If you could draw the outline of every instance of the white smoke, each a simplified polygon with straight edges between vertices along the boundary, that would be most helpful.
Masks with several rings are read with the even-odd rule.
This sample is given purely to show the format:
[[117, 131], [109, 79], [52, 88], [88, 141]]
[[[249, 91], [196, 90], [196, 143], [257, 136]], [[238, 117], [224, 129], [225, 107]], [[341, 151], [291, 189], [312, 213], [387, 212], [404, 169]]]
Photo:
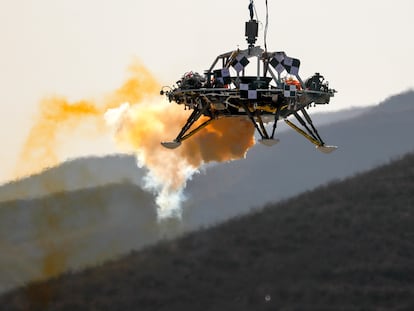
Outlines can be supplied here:
[[[173, 151], [162, 148], [160, 144], [160, 140], [153, 141], [148, 143], [143, 140], [141, 135], [136, 135], [137, 145], [132, 144], [136, 158], [138, 167], [146, 169], [146, 173], [142, 180], [142, 187], [146, 190], [151, 191], [156, 197], [156, 203], [158, 207], [158, 216], [159, 220], [171, 217], [181, 218], [181, 206], [186, 198], [183, 192], [187, 182], [198, 169], [190, 165], [185, 159], [181, 158]], [[163, 105], [163, 103], [152, 103], [150, 107], [144, 104], [132, 106], [128, 103], [123, 103], [118, 108], [108, 109], [104, 116], [106, 123], [113, 128], [117, 142], [127, 148], [131, 148], [131, 139], [136, 134], [131, 127], [131, 123], [135, 126], [139, 126], [139, 122], [135, 122], [137, 114], [147, 113], [151, 109], [154, 113], [154, 108], [158, 105]], [[161, 169], [171, 173], [164, 174], [160, 174], [160, 167], [159, 162], [154, 166], [149, 158], [156, 158], [162, 156], [166, 161]], [[152, 125], [153, 126], [151, 132], [147, 132], [147, 136], [154, 136], [152, 132], [164, 132], [162, 126], [155, 121]], [[131, 135], [126, 140], [122, 138], [125, 130]], [[153, 120], [153, 115], [148, 117]], [[178, 175], [179, 183], [176, 179]], [[159, 113], [165, 113], [160, 110]], [[145, 127], [146, 123], [141, 125]]]

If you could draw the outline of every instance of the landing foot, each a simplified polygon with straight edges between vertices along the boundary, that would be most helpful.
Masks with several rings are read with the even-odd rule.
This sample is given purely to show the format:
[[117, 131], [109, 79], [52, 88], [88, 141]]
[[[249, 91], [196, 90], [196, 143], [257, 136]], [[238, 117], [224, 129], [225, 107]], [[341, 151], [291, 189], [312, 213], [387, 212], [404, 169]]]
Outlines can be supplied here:
[[259, 139], [259, 142], [264, 145], [268, 146], [272, 146], [276, 144], [281, 140], [277, 139]]
[[173, 141], [169, 142], [161, 142], [161, 145], [165, 147], [170, 149], [174, 149], [180, 146], [181, 144], [181, 142], [177, 141]]
[[320, 146], [316, 146], [316, 150], [317, 149], [322, 152], [328, 154], [334, 151], [339, 147], [335, 146], [331, 146], [324, 145]]

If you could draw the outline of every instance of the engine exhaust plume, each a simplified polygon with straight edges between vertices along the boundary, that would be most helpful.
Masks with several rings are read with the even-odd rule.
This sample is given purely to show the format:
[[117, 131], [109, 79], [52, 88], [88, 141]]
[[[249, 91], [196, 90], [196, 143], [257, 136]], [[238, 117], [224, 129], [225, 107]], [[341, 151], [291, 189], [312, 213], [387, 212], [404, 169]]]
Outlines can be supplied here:
[[146, 187], [156, 193], [157, 197], [158, 213], [161, 218], [172, 216], [180, 216], [181, 211], [180, 206], [184, 199], [183, 192], [187, 182], [192, 176], [203, 164], [215, 161], [220, 162], [243, 158], [248, 150], [254, 143], [254, 128], [248, 120], [241, 118], [228, 118], [217, 120], [189, 139], [178, 148], [173, 150], [167, 149], [161, 146], [160, 142], [170, 137], [179, 131], [190, 113], [181, 107], [159, 99], [149, 99], [133, 106], [125, 103], [116, 109], [110, 109], [105, 115], [107, 122], [115, 126], [115, 138], [120, 144], [132, 148], [136, 153], [138, 165], [147, 167], [148, 172], [145, 182]]
[[[76, 127], [99, 135], [108, 135], [108, 129], [105, 125], [105, 121], [114, 126], [116, 140], [124, 151], [136, 153], [138, 165], [146, 168], [147, 172], [144, 182], [146, 188], [154, 192], [157, 197], [156, 202], [159, 207], [159, 216], [180, 215], [180, 206], [184, 198], [183, 191], [188, 180], [205, 163], [214, 161], [220, 162], [243, 158], [248, 150], [254, 143], [254, 128], [248, 120], [235, 118], [221, 119], [215, 121], [187, 141], [177, 150], [169, 150], [162, 147], [160, 142], [179, 132], [189, 115], [181, 106], [169, 103], [159, 97], [160, 85], [148, 70], [136, 60], [129, 68], [130, 76], [121, 87], [99, 100], [82, 100], [75, 102], [70, 102], [63, 97], [49, 97], [40, 102], [39, 112], [24, 144], [16, 169], [16, 177], [21, 177], [36, 173], [48, 167], [56, 165], [60, 162], [58, 151], [65, 141], [71, 139], [71, 130]], [[65, 189], [52, 189], [53, 192]], [[48, 189], [52, 186], [47, 184]]]

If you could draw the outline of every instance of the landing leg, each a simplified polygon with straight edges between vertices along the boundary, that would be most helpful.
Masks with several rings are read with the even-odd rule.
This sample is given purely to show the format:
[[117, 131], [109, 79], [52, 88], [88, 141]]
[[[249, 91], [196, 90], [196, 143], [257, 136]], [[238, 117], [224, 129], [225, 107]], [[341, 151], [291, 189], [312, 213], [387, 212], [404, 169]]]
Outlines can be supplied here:
[[187, 133], [191, 127], [207, 110], [210, 106], [210, 104], [207, 100], [206, 102], [199, 102], [202, 104], [202, 108], [195, 107], [189, 118], [188, 118], [186, 123], [183, 127], [180, 132], [174, 140], [170, 142], [160, 142], [163, 146], [170, 149], [174, 149], [180, 146], [182, 141], [190, 137], [201, 129], [207, 125], [214, 119], [210, 115], [210, 119], [206, 121], [193, 130], [191, 132]]
[[330, 153], [338, 148], [335, 146], [327, 146], [322, 139], [318, 133], [318, 132], [314, 126], [310, 117], [304, 109], [300, 109], [306, 119], [307, 123], [300, 116], [296, 111], [293, 114], [299, 122], [306, 130], [307, 132], [301, 129], [290, 121], [289, 120], [285, 120], [286, 123], [295, 130], [315, 145], [318, 150], [324, 153]]
[[248, 116], [251, 121], [254, 125], [261, 138], [259, 142], [267, 146], [271, 146], [276, 144], [280, 141], [279, 140], [271, 138], [269, 136], [264, 125], [259, 111], [256, 110], [256, 114], [257, 122], [254, 118], [254, 116], [246, 104], [242, 103], [242, 105]]
[[273, 126], [271, 138], [272, 139], [274, 138], [275, 130], [276, 132], [277, 123], [279, 119], [280, 115], [280, 108], [278, 108], [276, 112]]
[[252, 113], [248, 107], [245, 103], [241, 103], [241, 104], [243, 108], [246, 112], [249, 118], [262, 138], [262, 139], [265, 138], [263, 133], [257, 124]]
[[271, 134], [270, 138], [264, 139], [263, 137], [259, 142], [267, 146], [272, 146], [276, 144], [280, 141], [279, 139], [275, 139], [274, 136], [279, 118], [280, 114], [280, 109], [278, 108], [276, 112], [272, 130], [272, 134]]

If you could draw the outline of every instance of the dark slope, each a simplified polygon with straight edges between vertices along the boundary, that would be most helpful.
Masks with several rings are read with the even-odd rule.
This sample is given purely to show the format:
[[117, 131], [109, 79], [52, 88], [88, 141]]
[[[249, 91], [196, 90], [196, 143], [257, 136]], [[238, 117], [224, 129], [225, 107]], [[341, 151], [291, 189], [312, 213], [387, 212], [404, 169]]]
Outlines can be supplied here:
[[89, 269], [81, 273], [69, 274], [47, 282], [33, 284], [0, 297], [1, 310], [237, 310], [414, 310], [414, 155], [411, 154], [395, 162], [349, 179], [324, 186], [285, 202], [269, 206], [248, 216], [238, 218], [217, 227], [190, 234], [178, 240], [164, 242], [94, 269]]
[[140, 184], [144, 172], [138, 168], [134, 157], [127, 155], [110, 155], [103, 157], [88, 157], [69, 160], [63, 163], [58, 166], [47, 169], [37, 174], [18, 180], [9, 182], [0, 186], [0, 201], [9, 201], [19, 199], [30, 199], [65, 191], [72, 191], [87, 188], [91, 188], [109, 184], [127, 182]]
[[210, 168], [205, 173], [195, 176], [187, 186], [188, 200], [184, 216], [185, 221], [193, 226], [216, 222], [241, 213], [271, 201], [275, 201], [287, 198], [335, 179], [340, 179], [385, 163], [393, 158], [414, 150], [414, 91], [409, 91], [389, 98], [382, 103], [357, 117], [318, 128], [320, 134], [328, 144], [338, 145], [340, 149], [328, 155], [316, 151], [312, 145], [294, 131], [285, 131], [279, 134], [280, 143], [270, 148], [259, 144], [247, 153], [247, 159], [218, 165]]
[[102, 262], [154, 242], [159, 239], [159, 230], [153, 196], [132, 184], [125, 183], [108, 185], [97, 188], [58, 193], [37, 199], [0, 202], [0, 292], [35, 279], [47, 278], [64, 272], [73, 269]]

